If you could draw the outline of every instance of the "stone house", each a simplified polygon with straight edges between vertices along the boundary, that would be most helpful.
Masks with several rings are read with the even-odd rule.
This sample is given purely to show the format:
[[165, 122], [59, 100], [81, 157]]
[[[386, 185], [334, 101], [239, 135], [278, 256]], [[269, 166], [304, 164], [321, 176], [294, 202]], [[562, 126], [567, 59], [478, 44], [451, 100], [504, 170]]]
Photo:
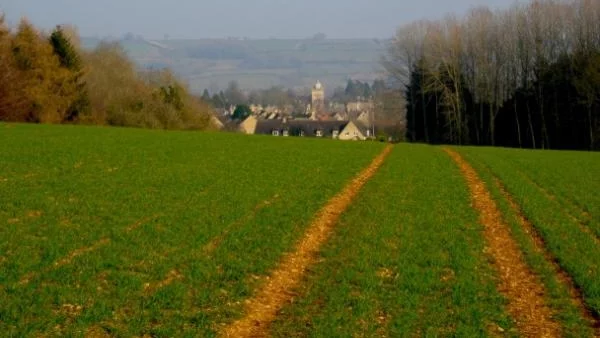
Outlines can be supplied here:
[[302, 137], [311, 137], [330, 138], [344, 140], [365, 140], [372, 136], [369, 128], [357, 121], [340, 121], [290, 120], [260, 120], [251, 116], [240, 124], [240, 130], [247, 134], [252, 134], [271, 135], [277, 137], [289, 137], [293, 136]]

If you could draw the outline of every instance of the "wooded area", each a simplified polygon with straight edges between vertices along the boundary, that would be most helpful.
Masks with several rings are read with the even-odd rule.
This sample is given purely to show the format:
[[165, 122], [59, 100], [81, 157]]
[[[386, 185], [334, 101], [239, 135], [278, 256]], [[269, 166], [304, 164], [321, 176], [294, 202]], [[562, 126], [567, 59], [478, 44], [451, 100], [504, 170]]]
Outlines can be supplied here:
[[0, 17], [0, 121], [44, 123], [76, 123], [170, 129], [204, 129], [210, 126], [210, 107], [191, 95], [185, 86], [168, 71], [139, 71], [118, 44], [102, 43], [89, 52], [79, 48], [79, 39], [75, 30], [70, 27], [58, 27], [48, 34], [39, 31], [25, 19], [13, 31], [6, 25], [4, 17]]
[[518, 4], [507, 10], [493, 11], [485, 7], [475, 8], [462, 19], [450, 16], [438, 21], [419, 21], [400, 28], [384, 59], [384, 64], [391, 75], [406, 85], [408, 139], [416, 142], [485, 145], [549, 149], [600, 149], [600, 0], [547, 1], [537, 0], [526, 5]]

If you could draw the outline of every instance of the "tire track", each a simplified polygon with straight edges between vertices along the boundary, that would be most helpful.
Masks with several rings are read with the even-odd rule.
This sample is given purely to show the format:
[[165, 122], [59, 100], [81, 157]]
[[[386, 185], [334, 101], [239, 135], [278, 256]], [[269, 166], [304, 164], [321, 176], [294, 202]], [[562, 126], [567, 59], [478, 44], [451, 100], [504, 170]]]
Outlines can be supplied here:
[[[251, 221], [256, 217], [259, 212], [269, 207], [281, 199], [280, 193], [276, 193], [267, 199], [261, 201], [255, 205], [252, 209], [223, 228], [221, 232], [215, 236], [207, 243], [201, 247], [188, 252], [186, 256], [185, 261], [210, 258], [230, 233]], [[162, 280], [149, 281], [142, 284], [142, 294], [137, 296], [137, 299], [148, 299], [164, 288], [178, 281], [184, 281], [187, 277], [183, 274], [185, 262], [178, 262], [164, 277]], [[119, 320], [114, 320], [110, 321], [111, 327], [123, 327], [126, 315], [121, 315]], [[126, 303], [120, 306], [121, 310], [133, 308], [136, 298], [130, 298]], [[182, 247], [175, 252], [180, 253], [190, 248]], [[98, 333], [98, 327], [91, 326], [90, 330], [94, 329]]]
[[594, 229], [589, 223], [594, 221], [592, 215], [574, 202], [566, 198], [559, 198], [537, 182], [528, 175], [520, 170], [516, 169], [519, 175], [525, 180], [531, 184], [536, 188], [549, 200], [562, 205], [561, 212], [567, 217], [576, 224], [577, 224], [581, 231], [591, 236], [597, 244], [600, 244], [600, 234], [597, 229]]
[[226, 226], [219, 235], [215, 236], [211, 241], [203, 246], [202, 251], [205, 254], [211, 254], [219, 247], [221, 243], [231, 232], [236, 230], [241, 226], [254, 219], [259, 212], [264, 209], [268, 207], [274, 203], [280, 198], [280, 194], [275, 194], [270, 198], [259, 203], [249, 212], [245, 215], [233, 222]]
[[[49, 266], [37, 271], [27, 273], [21, 277], [17, 285], [23, 286], [29, 284], [31, 280], [51, 271], [72, 263], [77, 258], [81, 256], [95, 251], [111, 243], [111, 239], [107, 237], [98, 240], [87, 246], [76, 249], [72, 251], [64, 257], [57, 260]], [[151, 221], [161, 216], [157, 214], [153, 216], [140, 219], [133, 224], [127, 227], [124, 231], [125, 233], [129, 233], [137, 229], [142, 225]]]
[[[270, 198], [259, 203], [249, 212], [228, 225], [224, 228], [221, 233], [215, 236], [207, 243], [198, 250], [194, 250], [189, 253], [186, 260], [190, 260], [209, 257], [218, 249], [220, 245], [227, 237], [231, 232], [235, 230], [254, 219], [259, 212], [276, 202], [281, 196], [277, 193]], [[181, 274], [178, 269], [181, 267], [181, 263], [176, 265], [176, 267], [168, 273], [162, 281], [156, 282], [148, 282], [143, 284], [143, 288], [150, 295], [171, 284], [176, 280], [184, 279], [184, 275]], [[182, 251], [186, 248], [179, 250]]]
[[561, 326], [552, 319], [553, 313], [544, 300], [545, 288], [539, 279], [528, 267], [516, 242], [512, 237], [507, 225], [503, 222], [501, 213], [491, 196], [484, 183], [473, 168], [456, 152], [447, 148], [443, 150], [454, 160], [460, 169], [468, 185], [472, 199], [472, 206], [479, 212], [479, 221], [484, 227], [484, 235], [487, 245], [487, 250], [493, 259], [492, 264], [499, 274], [498, 289], [506, 298], [508, 302], [507, 307], [518, 328], [523, 336], [530, 337], [561, 337]]
[[494, 176], [494, 183], [503, 196], [506, 200], [516, 216], [519, 223], [534, 245], [535, 250], [544, 257], [546, 261], [551, 267], [558, 281], [565, 287], [569, 294], [572, 302], [579, 310], [581, 314], [593, 329], [595, 337], [600, 337], [600, 320], [586, 305], [581, 291], [576, 285], [568, 273], [557, 263], [557, 259], [547, 250], [544, 240], [535, 228], [533, 224], [525, 217], [521, 208], [512, 197], [498, 178]]
[[278, 311], [293, 298], [292, 290], [297, 287], [307, 268], [315, 263], [315, 256], [321, 247], [327, 240], [331, 234], [337, 221], [342, 213], [351, 203], [365, 183], [374, 175], [392, 150], [392, 146], [388, 145], [372, 162], [339, 193], [332, 198], [321, 210], [308, 228], [304, 236], [297, 245], [294, 251], [284, 256], [279, 264], [267, 279], [266, 284], [250, 299], [246, 301], [246, 313], [244, 317], [225, 327], [221, 333], [222, 337], [264, 337], [268, 335], [269, 326], [276, 318]]

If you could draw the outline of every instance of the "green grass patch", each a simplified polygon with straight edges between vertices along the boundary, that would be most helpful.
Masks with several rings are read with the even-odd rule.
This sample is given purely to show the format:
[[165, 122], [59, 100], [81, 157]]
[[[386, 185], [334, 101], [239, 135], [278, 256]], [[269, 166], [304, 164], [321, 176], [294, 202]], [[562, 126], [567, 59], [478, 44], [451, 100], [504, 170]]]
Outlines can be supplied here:
[[[489, 168], [490, 173], [499, 178], [517, 203], [521, 206], [524, 215], [533, 225], [545, 241], [547, 248], [561, 266], [573, 279], [582, 292], [586, 303], [596, 315], [600, 315], [600, 248], [593, 232], [584, 229], [591, 229], [594, 223], [582, 224], [580, 220], [573, 216], [569, 200], [588, 211], [597, 221], [597, 206], [593, 205], [599, 198], [597, 193], [600, 189], [597, 179], [597, 172], [600, 172], [600, 154], [580, 152], [535, 151], [484, 148], [461, 148], [460, 151], [468, 157], [470, 161], [481, 169], [484, 165]], [[555, 197], [550, 197], [544, 190], [549, 191]], [[479, 171], [486, 175], [486, 170]]]
[[483, 230], [475, 210], [470, 207], [470, 197], [463, 177], [450, 158], [438, 148], [426, 146], [398, 145], [372, 181], [367, 183], [360, 196], [342, 217], [335, 234], [323, 250], [320, 262], [310, 273], [293, 304], [285, 308], [273, 328], [274, 336], [304, 336], [321, 337], [344, 336], [459, 336], [516, 335], [512, 323], [504, 311], [505, 299], [495, 290], [495, 276], [484, 253]]
[[593, 332], [588, 323], [583, 317], [581, 311], [573, 303], [568, 288], [559, 279], [551, 262], [547, 261], [543, 254], [536, 249], [530, 234], [526, 233], [519, 220], [519, 216], [511, 206], [499, 188], [495, 183], [495, 177], [490, 168], [480, 161], [469, 151], [465, 152], [463, 148], [457, 148], [457, 150], [464, 154], [466, 159], [477, 171], [487, 187], [504, 217], [505, 222], [509, 225], [512, 236], [517, 242], [529, 267], [539, 276], [542, 281], [547, 292], [545, 300], [556, 314], [556, 318], [560, 323], [565, 337], [589, 337], [593, 336]]
[[[319, 208], [365, 166], [384, 148], [381, 144], [336, 142], [331, 140], [288, 139], [213, 133], [149, 131], [132, 129], [0, 124], [0, 272], [0, 331], [7, 335], [80, 335], [92, 328], [123, 336], [150, 334], [160, 336], [213, 336], [218, 324], [239, 316], [243, 308], [242, 302], [261, 281], [257, 276], [265, 275], [302, 234]], [[218, 244], [211, 251], [205, 248], [216, 239]], [[70, 257], [66, 264], [54, 264]], [[19, 284], [28, 275], [30, 282]], [[106, 245], [96, 245], [106, 239]]]

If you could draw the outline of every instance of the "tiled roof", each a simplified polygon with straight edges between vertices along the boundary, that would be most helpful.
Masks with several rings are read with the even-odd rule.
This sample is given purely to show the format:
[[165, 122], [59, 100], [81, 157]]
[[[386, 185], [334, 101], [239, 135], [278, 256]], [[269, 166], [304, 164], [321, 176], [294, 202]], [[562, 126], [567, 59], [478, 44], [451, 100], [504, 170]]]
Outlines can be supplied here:
[[286, 130], [288, 131], [290, 136], [294, 136], [303, 135], [308, 137], [317, 135], [317, 131], [321, 131], [323, 137], [332, 137], [334, 131], [340, 132], [350, 121], [324, 121], [302, 120], [289, 120], [284, 122], [283, 120], [259, 120], [256, 127], [255, 134], [267, 134], [271, 135], [274, 131], [279, 131], [281, 133]]

